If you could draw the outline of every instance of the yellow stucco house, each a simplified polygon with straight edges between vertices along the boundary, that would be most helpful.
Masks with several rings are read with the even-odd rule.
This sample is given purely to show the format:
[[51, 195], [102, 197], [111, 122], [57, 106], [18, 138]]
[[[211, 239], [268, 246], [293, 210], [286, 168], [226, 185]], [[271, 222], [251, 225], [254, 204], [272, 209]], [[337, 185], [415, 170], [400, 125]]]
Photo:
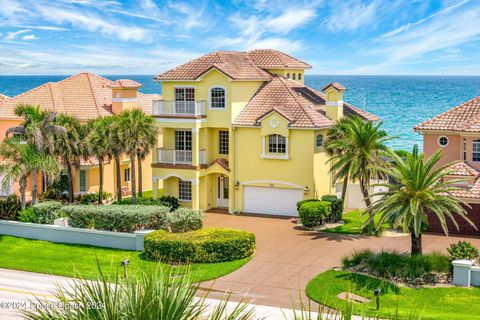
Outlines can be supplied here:
[[[73, 116], [78, 118], [80, 122], [85, 123], [89, 120], [104, 116], [109, 116], [131, 108], [139, 108], [150, 114], [152, 108], [152, 101], [162, 98], [157, 94], [144, 94], [138, 91], [142, 84], [127, 79], [112, 81], [92, 73], [80, 73], [57, 82], [49, 82], [11, 98], [0, 95], [0, 142], [5, 136], [7, 130], [11, 127], [20, 125], [23, 119], [15, 115], [14, 111], [16, 106], [20, 104], [38, 105], [41, 109]], [[74, 192], [78, 194], [99, 191], [99, 175], [98, 162], [93, 158], [87, 160], [82, 160], [80, 166], [76, 168], [73, 176]], [[115, 165], [114, 161], [110, 161], [104, 165], [104, 191], [114, 194], [116, 190], [116, 184]], [[125, 155], [121, 160], [121, 186], [128, 193], [131, 184], [130, 175], [130, 159]], [[143, 183], [143, 190], [151, 190], [151, 155], [143, 161], [142, 171]], [[0, 188], [0, 196], [6, 196], [13, 193], [18, 194], [19, 190], [18, 182], [12, 182], [11, 186], [5, 190]], [[47, 187], [47, 182], [40, 174], [37, 182], [39, 194], [43, 193]], [[27, 197], [30, 197], [32, 182], [30, 176], [27, 181]], [[4, 179], [0, 174], [0, 182]]]
[[163, 99], [153, 102], [152, 114], [163, 131], [163, 136], [153, 157], [152, 168], [154, 191], [159, 182], [163, 182], [164, 194], [178, 197], [183, 204], [198, 209], [224, 208], [231, 212], [239, 212], [296, 216], [296, 202], [306, 198], [316, 198], [335, 192], [322, 143], [327, 130], [343, 115], [356, 115], [372, 122], [378, 118], [343, 101], [344, 87], [337, 83], [329, 83], [323, 90], [326, 94], [304, 85], [304, 70], [312, 67], [308, 64], [277, 50], [255, 50], [247, 52], [219, 51], [208, 54], [159, 75], [155, 79], [162, 82]]

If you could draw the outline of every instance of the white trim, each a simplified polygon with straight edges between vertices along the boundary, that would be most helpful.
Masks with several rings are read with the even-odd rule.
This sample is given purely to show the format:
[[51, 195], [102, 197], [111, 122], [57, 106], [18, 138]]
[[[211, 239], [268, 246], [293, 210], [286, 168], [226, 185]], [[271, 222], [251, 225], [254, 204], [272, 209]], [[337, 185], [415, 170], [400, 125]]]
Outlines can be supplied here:
[[[449, 138], [447, 136], [443, 135], [442, 135], [438, 137], [437, 140], [437, 144], [442, 148], [444, 148], [448, 146], [450, 141], [449, 142]], [[441, 138], [445, 138], [447, 139], [447, 143], [444, 145], [441, 144], [440, 141]]]
[[[208, 88], [208, 110], [212, 110], [225, 111], [227, 110], [227, 89], [224, 87], [219, 85], [215, 85]], [[213, 108], [211, 107], [212, 103], [211, 90], [214, 88], [220, 88], [224, 90], [225, 100], [225, 107], [223, 108]]]
[[175, 177], [183, 181], [187, 181], [192, 183], [192, 187], [193, 185], [197, 185], [199, 184], [199, 180], [197, 179], [185, 179], [178, 175], [174, 174], [168, 174], [162, 177], [159, 177], [159, 179], [164, 180], [169, 179], [167, 178]]
[[326, 106], [332, 106], [339, 107], [343, 107], [344, 102], [341, 100], [337, 101], [326, 101]]
[[[192, 88], [196, 89], [198, 87], [194, 85], [174, 85], [174, 89], [177, 88]], [[175, 101], [175, 99], [172, 100]]]
[[286, 120], [290, 123], [292, 122], [283, 115], [274, 109], [273, 109], [271, 110], [267, 113], [262, 116], [262, 117], [257, 119], [256, 121], [259, 122], [263, 121], [264, 119], [273, 113], [276, 113], [277, 114]]
[[[199, 134], [200, 128], [192, 128], [191, 130], [193, 134]], [[176, 128], [175, 130], [177, 130]]]
[[230, 77], [224, 72], [218, 68], [214, 66], [213, 66], [205, 72], [200, 75], [196, 78], [196, 81], [202, 81], [205, 76], [214, 70], [215, 70], [222, 74], [229, 80], [235, 80]]
[[137, 102], [137, 98], [112, 98], [112, 102]]
[[208, 120], [204, 118], [200, 119], [188, 119], [179, 118], [181, 119], [175, 118], [163, 118], [156, 116], [154, 116], [156, 122], [175, 123], [190, 123], [199, 124], [207, 121]]
[[270, 135], [263, 136], [262, 138], [262, 142], [263, 148], [262, 153], [260, 157], [263, 159], [271, 159], [288, 160], [289, 158], [289, 137], [282, 136], [282, 135], [273, 133], [275, 134], [273, 135], [279, 135], [285, 138], [285, 154], [279, 154], [267, 153], [266, 150], [266, 146], [267, 142], [266, 141]]
[[285, 160], [289, 160], [289, 156], [287, 155], [278, 155], [262, 154], [261, 157], [263, 159], [272, 159]]
[[252, 185], [262, 183], [269, 183], [286, 185], [299, 189], [304, 190], [305, 188], [306, 187], [302, 186], [292, 183], [282, 181], [274, 180], [249, 180], [251, 181], [242, 182], [241, 185]]

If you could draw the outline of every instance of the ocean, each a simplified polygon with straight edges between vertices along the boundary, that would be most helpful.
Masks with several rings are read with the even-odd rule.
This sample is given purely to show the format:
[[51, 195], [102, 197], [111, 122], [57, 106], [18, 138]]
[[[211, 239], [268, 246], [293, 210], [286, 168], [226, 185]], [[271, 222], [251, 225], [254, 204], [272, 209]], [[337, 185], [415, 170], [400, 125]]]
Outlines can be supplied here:
[[[416, 143], [422, 149], [422, 142], [421, 135], [413, 131], [414, 126], [461, 103], [480, 95], [480, 76], [355, 76], [333, 75], [305, 75], [305, 84], [319, 90], [329, 82], [336, 81], [348, 88], [345, 97], [346, 101], [375, 114], [383, 120], [382, 128], [397, 138], [389, 142], [389, 146], [395, 149], [411, 150]], [[14, 96], [31, 89], [48, 81], [59, 81], [67, 76], [0, 76], [0, 93], [10, 96]], [[161, 86], [153, 80], [153, 75], [103, 75], [112, 80], [123, 78], [135, 80], [144, 86], [139, 90], [144, 93], [161, 93]]]

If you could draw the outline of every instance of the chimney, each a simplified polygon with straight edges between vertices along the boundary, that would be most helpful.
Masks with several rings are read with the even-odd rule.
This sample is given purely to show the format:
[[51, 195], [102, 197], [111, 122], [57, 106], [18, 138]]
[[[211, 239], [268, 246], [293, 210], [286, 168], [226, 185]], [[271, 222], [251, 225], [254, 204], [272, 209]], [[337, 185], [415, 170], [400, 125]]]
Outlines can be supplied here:
[[126, 79], [121, 79], [115, 81], [110, 87], [112, 90], [112, 113], [116, 114], [120, 113], [125, 110], [134, 108], [138, 108], [137, 91], [142, 85], [132, 80]]
[[343, 117], [343, 93], [347, 90], [344, 86], [336, 82], [331, 82], [321, 90], [326, 94], [326, 116], [330, 119], [336, 122]]

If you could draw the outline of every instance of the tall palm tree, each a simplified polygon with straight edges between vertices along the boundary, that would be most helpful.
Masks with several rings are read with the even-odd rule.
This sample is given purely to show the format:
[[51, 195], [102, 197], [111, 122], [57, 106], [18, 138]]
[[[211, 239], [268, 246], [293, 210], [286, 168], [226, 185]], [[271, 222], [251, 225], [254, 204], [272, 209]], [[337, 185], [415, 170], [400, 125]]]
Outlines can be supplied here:
[[99, 204], [102, 204], [103, 200], [104, 168], [104, 162], [112, 158], [111, 144], [109, 138], [114, 134], [109, 131], [113, 128], [112, 117], [100, 117], [102, 118], [97, 118], [87, 123], [88, 133], [86, 137], [87, 155], [95, 156], [98, 162], [99, 174]]
[[66, 133], [62, 132], [58, 134], [54, 134], [55, 152], [62, 160], [62, 162], [65, 167], [68, 179], [68, 186], [69, 202], [73, 204], [74, 198], [73, 175], [74, 168], [78, 168], [80, 166], [80, 162], [82, 155], [82, 126], [76, 117], [61, 114], [54, 119], [56, 124], [66, 129]]
[[[371, 122], [364, 121], [360, 118], [356, 117], [352, 117], [350, 121], [345, 126], [345, 137], [331, 142], [330, 147], [343, 151], [329, 159], [332, 163], [332, 170], [340, 174], [345, 175], [348, 173], [350, 179], [359, 182], [361, 192], [367, 208], [371, 206], [370, 189], [372, 180], [380, 178], [383, 173], [377, 168], [389, 166], [384, 157], [389, 154], [389, 150], [385, 143], [395, 137], [389, 137], [385, 131], [380, 129], [381, 123], [375, 124]], [[374, 226], [372, 220], [371, 224], [366, 226], [366, 231], [371, 232]]]
[[[66, 134], [66, 130], [61, 126], [56, 125], [53, 123], [57, 115], [55, 112], [49, 112], [41, 110], [40, 106], [24, 105], [18, 105], [15, 109], [15, 115], [25, 118], [20, 126], [13, 127], [6, 131], [6, 135], [13, 133], [21, 134], [30, 143], [34, 145], [39, 153], [46, 154], [52, 154], [54, 151], [54, 134]], [[32, 173], [32, 204], [35, 204], [37, 200], [37, 183], [38, 171], [36, 168]]]
[[19, 185], [21, 201], [21, 206], [22, 210], [25, 209], [26, 203], [26, 198], [25, 194], [26, 190], [27, 178], [32, 172], [40, 170], [52, 181], [59, 173], [59, 166], [57, 158], [51, 155], [39, 153], [35, 145], [30, 143], [26, 143], [20, 138], [12, 137], [4, 139], [0, 145], [0, 156], [3, 160], [0, 166], [0, 171], [3, 175], [2, 187], [4, 190], [8, 188], [12, 181], [19, 180]]
[[108, 143], [107, 153], [109, 157], [114, 159], [115, 165], [116, 187], [116, 198], [119, 202], [122, 198], [121, 171], [121, 164], [120, 157], [124, 154], [126, 149], [123, 139], [124, 135], [120, 134], [121, 126], [121, 118], [119, 114], [111, 116], [105, 118], [105, 123], [104, 123], [106, 131], [104, 133], [104, 139], [106, 139]]
[[[132, 202], [136, 204], [136, 184], [135, 161], [138, 155], [144, 154], [156, 143], [157, 129], [153, 118], [149, 116], [139, 109], [124, 110], [120, 115], [120, 128], [119, 133], [122, 141], [125, 147], [125, 152], [129, 155], [130, 159]], [[140, 161], [139, 168], [142, 166]]]
[[465, 207], [467, 204], [453, 196], [450, 192], [457, 189], [454, 185], [459, 180], [446, 180], [445, 176], [451, 172], [447, 169], [451, 164], [439, 166], [438, 161], [442, 158], [439, 150], [426, 160], [424, 153], [420, 153], [415, 145], [412, 154], [405, 154], [405, 159], [395, 154], [390, 155], [396, 164], [391, 168], [378, 168], [392, 178], [396, 182], [385, 186], [389, 189], [385, 191], [376, 193], [379, 198], [368, 209], [375, 214], [381, 215], [377, 223], [379, 226], [388, 221], [393, 221], [393, 228], [402, 228], [404, 232], [411, 233], [411, 251], [412, 255], [422, 254], [422, 233], [428, 225], [428, 216], [432, 215], [437, 217], [445, 234], [448, 235], [447, 219], [451, 221], [458, 230], [458, 224], [455, 219], [455, 215], [460, 217], [476, 228], [466, 215]]
[[[339, 156], [346, 151], [341, 148], [344, 146], [338, 146], [335, 142], [339, 140], [345, 139], [347, 135], [347, 129], [352, 119], [351, 117], [343, 117], [331, 128], [329, 129], [324, 143], [324, 147], [327, 154], [331, 159], [335, 156]], [[331, 167], [329, 172], [333, 173], [333, 182], [335, 183], [340, 180], [343, 180], [341, 199], [344, 204], [347, 190], [350, 169], [349, 162], [345, 162], [343, 166], [337, 167]]]
[[142, 198], [143, 192], [143, 184], [142, 167], [142, 163], [150, 153], [153, 147], [157, 143], [158, 135], [158, 128], [155, 124], [155, 120], [149, 115], [143, 114], [140, 119], [142, 123], [140, 125], [141, 130], [139, 143], [137, 147], [137, 154], [138, 176], [138, 196]]

